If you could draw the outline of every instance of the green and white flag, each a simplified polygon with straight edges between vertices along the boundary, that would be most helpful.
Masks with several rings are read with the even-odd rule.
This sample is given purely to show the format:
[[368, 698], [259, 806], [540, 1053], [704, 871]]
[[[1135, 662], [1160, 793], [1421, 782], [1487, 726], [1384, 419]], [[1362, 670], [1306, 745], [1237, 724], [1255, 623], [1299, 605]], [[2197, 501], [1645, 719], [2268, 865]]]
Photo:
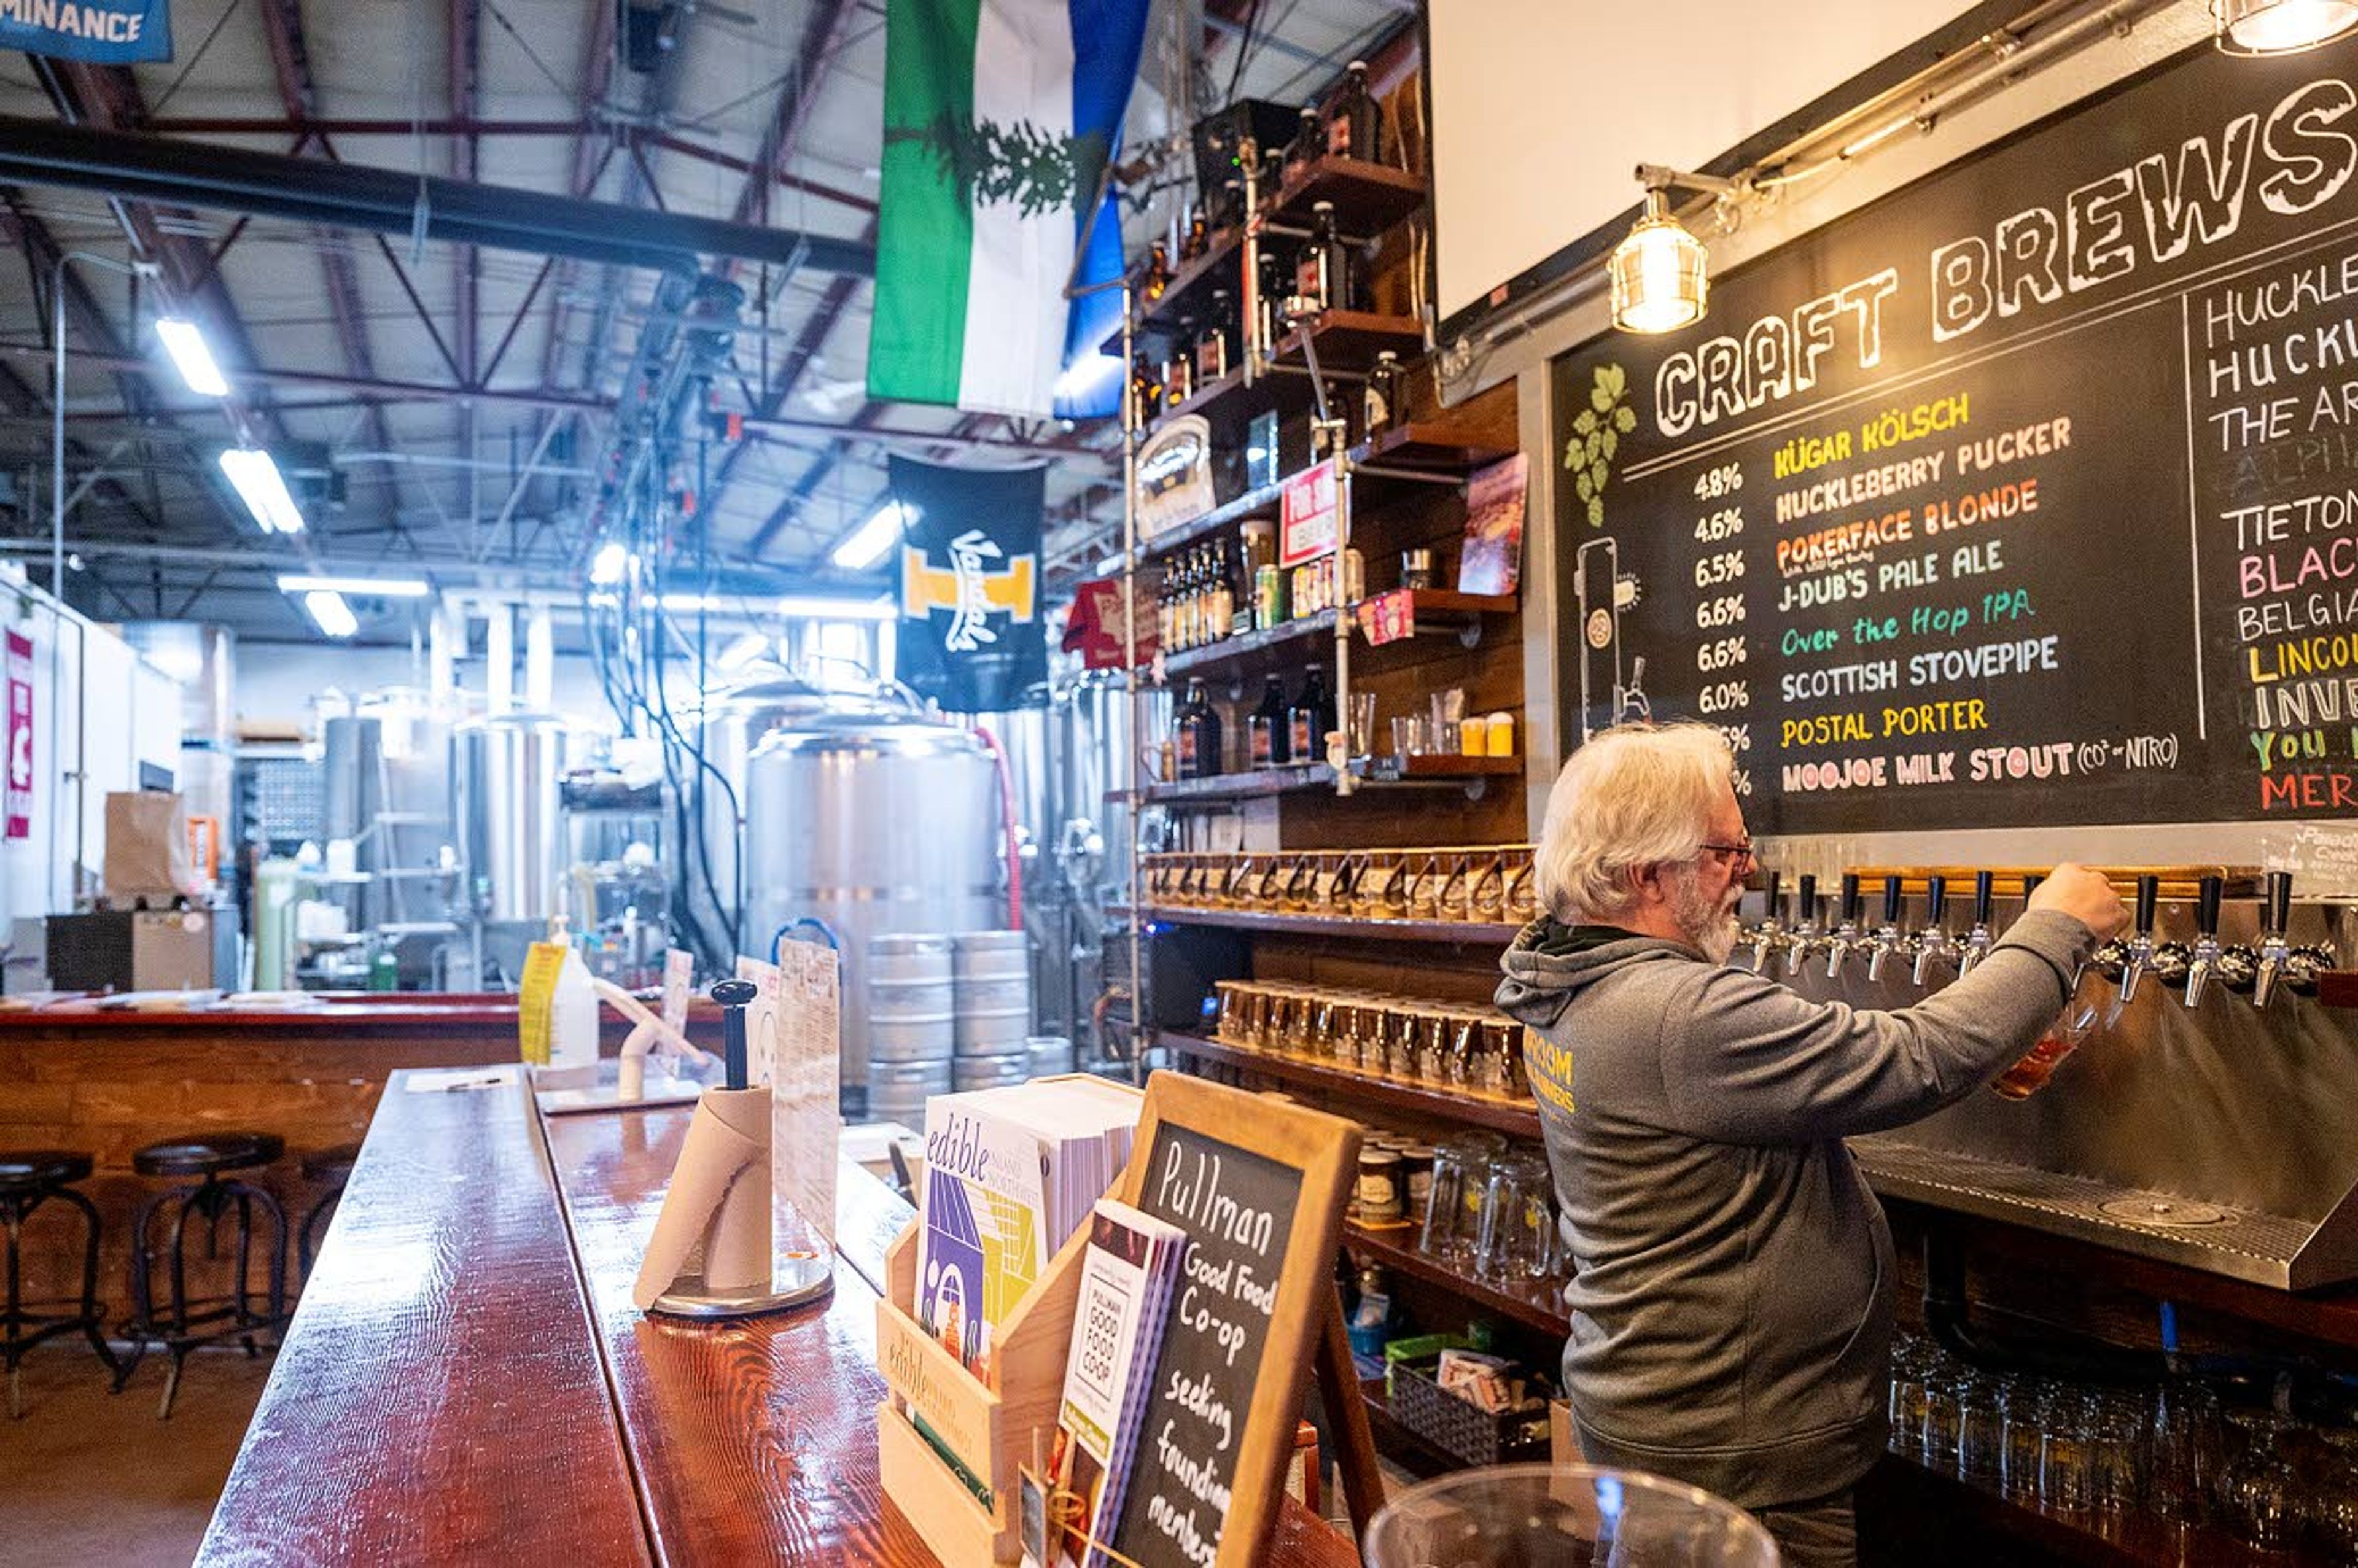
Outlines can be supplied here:
[[[877, 282], [868, 367], [868, 394], [872, 399], [953, 405], [968, 410], [1045, 417], [1077, 388], [1066, 367], [1096, 376], [1095, 344], [1075, 319], [1086, 315], [1092, 330], [1108, 317], [1102, 304], [1076, 313], [1064, 296], [1087, 211], [1119, 132], [1136, 70], [1149, 0], [889, 0]], [[1120, 269], [1119, 220], [1110, 202], [1092, 232], [1085, 281]]]

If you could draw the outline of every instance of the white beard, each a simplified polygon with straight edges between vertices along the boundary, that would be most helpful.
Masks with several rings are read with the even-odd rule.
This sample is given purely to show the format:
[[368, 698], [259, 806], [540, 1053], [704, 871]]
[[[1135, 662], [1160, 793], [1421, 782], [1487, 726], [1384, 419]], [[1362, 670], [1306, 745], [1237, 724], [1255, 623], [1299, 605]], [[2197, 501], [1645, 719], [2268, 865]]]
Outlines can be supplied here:
[[1740, 925], [1736, 913], [1742, 895], [1741, 884], [1729, 888], [1724, 901], [1716, 908], [1704, 899], [1700, 887], [1700, 868], [1688, 867], [1677, 878], [1671, 913], [1686, 939], [1715, 965], [1727, 962], [1740, 936]]

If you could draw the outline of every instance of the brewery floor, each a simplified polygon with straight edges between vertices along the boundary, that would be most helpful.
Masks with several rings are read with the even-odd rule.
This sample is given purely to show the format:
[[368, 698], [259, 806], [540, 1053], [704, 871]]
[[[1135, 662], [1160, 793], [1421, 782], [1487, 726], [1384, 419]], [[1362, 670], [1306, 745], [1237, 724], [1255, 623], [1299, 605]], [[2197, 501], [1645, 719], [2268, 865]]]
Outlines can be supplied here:
[[249, 1360], [242, 1352], [200, 1353], [189, 1357], [169, 1421], [157, 1419], [167, 1363], [151, 1357], [119, 1397], [108, 1394], [109, 1377], [84, 1348], [60, 1343], [36, 1348], [22, 1363], [23, 1417], [11, 1422], [0, 1412], [0, 1554], [23, 1563], [112, 1564], [121, 1568], [183, 1568], [194, 1558], [262, 1393], [271, 1365], [269, 1357]]

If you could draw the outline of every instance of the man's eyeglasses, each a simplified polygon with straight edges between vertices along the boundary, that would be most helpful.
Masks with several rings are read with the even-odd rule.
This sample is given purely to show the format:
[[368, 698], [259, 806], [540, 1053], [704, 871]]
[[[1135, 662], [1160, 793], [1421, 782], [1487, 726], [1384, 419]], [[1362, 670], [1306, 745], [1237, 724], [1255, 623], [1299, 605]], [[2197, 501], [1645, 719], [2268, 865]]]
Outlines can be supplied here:
[[1703, 849], [1732, 858], [1732, 869], [1741, 873], [1758, 863], [1753, 843], [1748, 839], [1739, 844], [1725, 845], [1705, 842], [1698, 847]]

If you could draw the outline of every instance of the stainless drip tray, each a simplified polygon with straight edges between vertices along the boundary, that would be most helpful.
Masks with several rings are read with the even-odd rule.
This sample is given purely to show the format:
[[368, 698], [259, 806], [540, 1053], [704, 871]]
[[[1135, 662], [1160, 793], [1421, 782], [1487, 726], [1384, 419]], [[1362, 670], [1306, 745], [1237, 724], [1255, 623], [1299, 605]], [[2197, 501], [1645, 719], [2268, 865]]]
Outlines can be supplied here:
[[1849, 1146], [1877, 1193], [2094, 1242], [2136, 1254], [2283, 1289], [2320, 1285], [2348, 1275], [2321, 1258], [2308, 1260], [2320, 1276], [2308, 1279], [2294, 1266], [2320, 1227], [2312, 1223], [2169, 1195], [2125, 1188], [2085, 1177], [2028, 1168], [1878, 1137], [1850, 1140]]

